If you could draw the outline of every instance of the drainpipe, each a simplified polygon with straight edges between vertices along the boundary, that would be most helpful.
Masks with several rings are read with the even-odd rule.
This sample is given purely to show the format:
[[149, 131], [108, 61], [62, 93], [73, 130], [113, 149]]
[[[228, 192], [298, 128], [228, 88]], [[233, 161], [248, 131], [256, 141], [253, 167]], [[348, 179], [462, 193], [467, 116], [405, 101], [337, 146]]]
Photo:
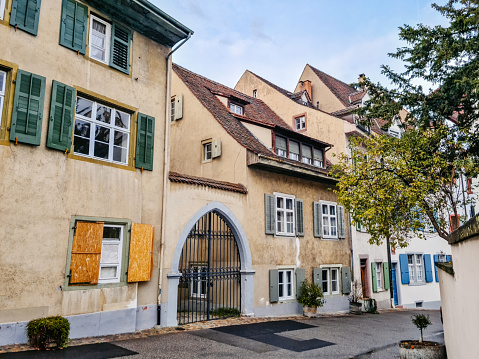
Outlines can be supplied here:
[[165, 101], [166, 105], [164, 139], [164, 150], [163, 173], [163, 187], [162, 210], [161, 233], [159, 269], [158, 289], [158, 306], [157, 325], [160, 325], [161, 307], [161, 294], [163, 273], [164, 251], [165, 243], [166, 221], [167, 196], [169, 168], [169, 134], [171, 103], [170, 99], [171, 95], [170, 93], [171, 81], [172, 58], [172, 54], [182, 46], [187, 41], [191, 38], [192, 33], [188, 33], [188, 36], [176, 47], [169, 52], [166, 58], [167, 77], [166, 80], [166, 96]]
[[392, 272], [391, 253], [390, 240], [390, 236], [388, 233], [387, 240], [387, 248], [388, 266], [389, 270], [388, 271], [389, 278], [389, 282], [390, 300], [391, 308], [394, 308], [394, 296], [393, 291]]

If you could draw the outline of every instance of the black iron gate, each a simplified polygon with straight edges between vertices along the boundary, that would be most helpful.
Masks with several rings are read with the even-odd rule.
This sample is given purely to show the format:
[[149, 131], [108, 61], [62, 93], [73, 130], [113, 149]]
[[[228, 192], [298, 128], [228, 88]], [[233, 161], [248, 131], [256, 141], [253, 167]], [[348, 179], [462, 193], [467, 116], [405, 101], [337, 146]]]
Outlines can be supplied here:
[[240, 257], [235, 237], [228, 225], [219, 214], [213, 211], [206, 214], [197, 222], [190, 232], [184, 245], [180, 259], [179, 270], [182, 276], [179, 281], [178, 298], [178, 324], [184, 324], [207, 320], [219, 319], [234, 316], [238, 316], [241, 312]]

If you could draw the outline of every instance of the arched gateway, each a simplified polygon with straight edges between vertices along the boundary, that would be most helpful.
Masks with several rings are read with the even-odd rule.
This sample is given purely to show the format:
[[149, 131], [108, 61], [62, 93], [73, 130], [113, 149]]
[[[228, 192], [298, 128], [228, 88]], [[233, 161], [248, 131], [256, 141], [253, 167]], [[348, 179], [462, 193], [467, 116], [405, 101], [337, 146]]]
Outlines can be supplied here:
[[244, 232], [239, 222], [230, 210], [220, 202], [212, 202], [201, 209], [192, 217], [183, 231], [178, 241], [173, 259], [172, 273], [168, 275], [168, 294], [167, 317], [166, 322], [162, 319], [162, 325], [171, 326], [206, 320], [217, 319], [239, 314], [252, 315], [253, 311], [253, 273], [250, 249]]

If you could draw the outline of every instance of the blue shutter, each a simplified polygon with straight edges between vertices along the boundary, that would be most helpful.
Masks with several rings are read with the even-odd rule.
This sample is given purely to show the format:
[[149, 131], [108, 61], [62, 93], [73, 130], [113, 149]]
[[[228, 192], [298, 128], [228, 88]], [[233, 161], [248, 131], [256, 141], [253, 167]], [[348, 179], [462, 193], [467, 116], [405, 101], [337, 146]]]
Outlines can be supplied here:
[[[439, 282], [438, 272], [437, 267], [438, 266], [434, 265], [435, 273], [435, 281], [438, 282]], [[434, 263], [438, 262], [438, 255], [434, 255], [433, 257], [434, 261]]]
[[404, 284], [408, 284], [410, 283], [409, 278], [408, 259], [408, 255], [406, 254], [400, 254], [399, 257], [400, 266], [401, 274], [401, 283]]
[[446, 255], [446, 262], [450, 263], [452, 260], [452, 256], [450, 255]]
[[425, 277], [426, 283], [429, 283], [433, 281], [432, 269], [431, 262], [431, 255], [429, 254], [425, 254], [424, 253], [423, 258], [425, 269]]
[[16, 27], [36, 36], [37, 35], [39, 18], [41, 2], [41, 0], [13, 0], [10, 21], [10, 25]]

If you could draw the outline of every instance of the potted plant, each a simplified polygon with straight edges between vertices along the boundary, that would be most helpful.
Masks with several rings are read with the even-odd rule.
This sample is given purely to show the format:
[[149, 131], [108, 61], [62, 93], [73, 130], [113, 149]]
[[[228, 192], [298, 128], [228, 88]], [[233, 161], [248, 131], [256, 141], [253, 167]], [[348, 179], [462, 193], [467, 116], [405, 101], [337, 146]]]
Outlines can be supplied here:
[[420, 340], [408, 340], [399, 342], [399, 351], [401, 359], [417, 358], [440, 359], [446, 358], [446, 350], [444, 344], [440, 343], [423, 340], [423, 330], [427, 328], [431, 323], [428, 315], [418, 314], [412, 316], [412, 322], [420, 331]]
[[303, 315], [310, 317], [317, 317], [317, 308], [324, 306], [324, 296], [321, 287], [315, 283], [304, 280], [301, 285], [299, 292], [299, 295], [297, 299], [299, 303], [303, 304]]
[[352, 285], [352, 289], [351, 294], [349, 298], [350, 306], [349, 305], [350, 311], [350, 313], [359, 315], [362, 314], [362, 302], [361, 304], [360, 300], [362, 297], [362, 287], [361, 283], [357, 280], [355, 280]]

